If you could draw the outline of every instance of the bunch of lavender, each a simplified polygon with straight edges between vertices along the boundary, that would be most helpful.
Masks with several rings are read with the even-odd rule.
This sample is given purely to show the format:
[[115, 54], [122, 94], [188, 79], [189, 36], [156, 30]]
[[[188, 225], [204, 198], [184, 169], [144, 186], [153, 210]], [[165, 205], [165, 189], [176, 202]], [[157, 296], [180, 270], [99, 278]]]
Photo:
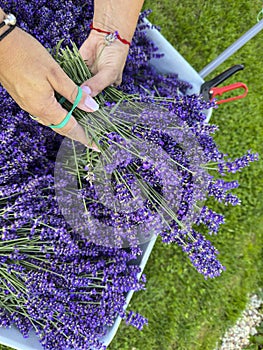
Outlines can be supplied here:
[[55, 200], [54, 181], [54, 162], [57, 150], [62, 138], [29, 118], [14, 102], [2, 87], [0, 127], [0, 161], [1, 165], [0, 188], [0, 231], [1, 235], [0, 254], [1, 275], [0, 292], [0, 300], [1, 326], [16, 325], [25, 337], [31, 328], [35, 331], [45, 349], [59, 350], [67, 347], [79, 349], [88, 349], [92, 346], [102, 350], [101, 337], [106, 332], [107, 326], [111, 326], [118, 315], [140, 330], [146, 322], [144, 318], [133, 312], [126, 313], [124, 310], [126, 294], [131, 290], [140, 290], [144, 284], [139, 282], [139, 267], [132, 262], [141, 251], [137, 249], [128, 251], [97, 246], [78, 236], [65, 221]]
[[[99, 156], [74, 143], [65, 140], [60, 147], [56, 162], [55, 182], [57, 186], [57, 196], [61, 209], [67, 220], [79, 233], [86, 236], [94, 243], [114, 247], [136, 246], [151, 239], [153, 235], [160, 234], [164, 242], [169, 243], [176, 242], [188, 255], [195, 268], [207, 278], [218, 276], [224, 268], [217, 259], [218, 252], [205, 237], [192, 228], [196, 225], [205, 224], [208, 228], [209, 234], [217, 233], [220, 225], [225, 221], [223, 217], [202, 204], [209, 195], [226, 204], [238, 205], [240, 200], [229, 191], [239, 186], [236, 181], [228, 183], [221, 179], [217, 180], [206, 170], [213, 169], [223, 175], [227, 172], [236, 172], [258, 158], [249, 151], [243, 158], [232, 161], [219, 151], [212, 137], [217, 127], [195, 122], [191, 115], [186, 123], [185, 106], [190, 105], [193, 113], [200, 114], [205, 104], [200, 96], [187, 96], [174, 99], [149, 96], [127, 95], [113, 88], [108, 88], [97, 99], [101, 106], [99, 110], [93, 113], [86, 113], [77, 109], [75, 116], [86, 131], [94, 140], [102, 152]], [[73, 51], [67, 47], [56, 52], [55, 57], [63, 69], [78, 85], [90, 77], [90, 73], [73, 43]], [[65, 107], [70, 108], [70, 104], [66, 102]]]
[[[85, 238], [81, 238], [64, 222], [54, 201], [53, 184], [53, 172], [55, 155], [62, 138], [48, 129], [30, 120], [26, 112], [22, 111], [1, 86], [1, 93], [1, 189], [0, 210], [2, 243], [1, 248], [1, 269], [2, 273], [1, 298], [1, 325], [6, 326], [15, 323], [25, 336], [32, 327], [40, 337], [42, 343], [46, 349], [64, 349], [66, 344], [75, 344], [77, 348], [88, 347], [92, 344], [100, 349], [98, 340], [105, 331], [105, 325], [111, 325], [118, 313], [128, 322], [140, 329], [146, 321], [138, 315], [131, 312], [127, 315], [123, 312], [124, 298], [127, 291], [141, 288], [137, 280], [138, 268], [132, 265], [132, 260], [140, 252], [134, 248], [129, 256], [125, 251], [107, 248], [100, 249], [95, 244], [88, 244]], [[80, 44], [85, 38], [93, 13], [93, 4], [86, 1], [60, 3], [43, 1], [22, 1], [1, 1], [1, 7], [17, 15], [19, 25], [34, 36], [48, 48], [52, 48], [62, 36], [64, 46], [72, 39]], [[145, 82], [139, 77], [147, 75], [152, 77], [151, 85], [162, 81], [161, 92], [165, 94], [172, 89], [177, 90], [178, 85], [189, 86], [172, 77], [167, 82], [149, 66], [148, 61], [154, 54], [156, 47], [145, 37], [144, 33], [137, 29], [128, 59], [123, 88], [130, 92], [138, 92], [143, 96]], [[82, 311], [75, 307], [81, 298], [88, 306]], [[83, 329], [83, 313], [91, 322], [90, 328]], [[105, 266], [110, 262], [113, 271], [108, 273]], [[69, 277], [70, 282], [65, 285], [65, 276]], [[40, 309], [44, 311], [40, 315], [35, 312]], [[54, 306], [54, 314], [50, 310], [50, 305]], [[90, 15], [85, 20], [83, 12]], [[94, 275], [86, 279], [92, 270]], [[61, 324], [70, 325], [62, 329]], [[96, 265], [99, 257], [101, 265]], [[91, 284], [96, 277], [96, 285]], [[76, 312], [80, 317], [72, 317]], [[84, 280], [86, 285], [81, 289]], [[147, 14], [143, 12], [141, 19]]]
[[[44, 349], [60, 350], [68, 348], [81, 349], [105, 349], [101, 343], [101, 338], [119, 315], [129, 323], [141, 330], [147, 321], [139, 315], [133, 312], [125, 313], [125, 296], [131, 290], [141, 290], [144, 286], [144, 276], [139, 283], [140, 267], [131, 263], [139, 253], [138, 249], [124, 250], [104, 247], [92, 244], [72, 230], [61, 214], [55, 198], [54, 177], [51, 173], [46, 175], [32, 175], [24, 173], [17, 182], [12, 181], [1, 187], [0, 198], [0, 231], [1, 235], [0, 252], [0, 271], [1, 275], [0, 292], [0, 307], [1, 321], [0, 326], [8, 326], [15, 324], [26, 338], [31, 328], [36, 332]], [[42, 164], [41, 172], [47, 165], [50, 173], [54, 162]]]

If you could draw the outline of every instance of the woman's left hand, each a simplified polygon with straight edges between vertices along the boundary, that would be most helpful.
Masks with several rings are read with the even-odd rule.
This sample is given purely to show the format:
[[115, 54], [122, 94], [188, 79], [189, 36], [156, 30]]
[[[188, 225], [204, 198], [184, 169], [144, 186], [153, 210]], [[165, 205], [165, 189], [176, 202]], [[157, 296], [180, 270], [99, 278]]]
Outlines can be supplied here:
[[120, 85], [122, 80], [122, 75], [129, 49], [129, 45], [123, 43], [117, 39], [108, 46], [105, 40], [105, 34], [92, 30], [89, 35], [80, 48], [80, 54], [93, 74], [95, 75], [81, 85], [83, 86], [88, 86], [92, 92], [90, 94], [93, 98], [105, 88], [110, 85]]

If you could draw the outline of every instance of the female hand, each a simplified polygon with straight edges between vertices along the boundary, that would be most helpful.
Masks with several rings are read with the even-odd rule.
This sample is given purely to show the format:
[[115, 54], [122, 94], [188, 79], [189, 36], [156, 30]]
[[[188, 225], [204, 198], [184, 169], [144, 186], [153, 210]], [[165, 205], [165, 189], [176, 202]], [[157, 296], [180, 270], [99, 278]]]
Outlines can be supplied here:
[[89, 35], [80, 48], [80, 54], [93, 74], [95, 75], [85, 82], [82, 86], [88, 86], [91, 91], [91, 96], [95, 96], [106, 87], [113, 84], [116, 85], [120, 85], [122, 80], [122, 75], [129, 49], [129, 45], [123, 43], [117, 39], [108, 46], [105, 40], [105, 34], [92, 30]]
[[[122, 75], [129, 49], [129, 43], [132, 39], [143, 3], [143, 0], [94, 0], [94, 12], [93, 21], [94, 27], [85, 41], [80, 48], [80, 52], [94, 76], [82, 85], [87, 86], [91, 89], [91, 95], [95, 96], [106, 87], [112, 84], [119, 85], [122, 80]], [[113, 33], [118, 30], [120, 37], [114, 41], [108, 46], [105, 41], [105, 32]]]
[[[67, 112], [58, 102], [55, 97], [55, 90], [68, 100], [73, 103], [77, 94], [77, 85], [71, 80], [47, 51], [39, 42], [30, 35], [19, 28], [15, 28], [12, 32], [5, 37], [1, 42], [0, 49], [0, 81], [21, 108], [38, 118], [43, 125], [58, 124], [65, 118]], [[60, 134], [65, 135], [77, 140], [96, 149], [94, 144], [90, 145], [83, 129], [72, 116], [66, 126], [60, 129], [54, 129]], [[78, 107], [85, 111], [90, 112], [98, 109], [98, 105], [86, 91], [83, 91], [83, 95]]]

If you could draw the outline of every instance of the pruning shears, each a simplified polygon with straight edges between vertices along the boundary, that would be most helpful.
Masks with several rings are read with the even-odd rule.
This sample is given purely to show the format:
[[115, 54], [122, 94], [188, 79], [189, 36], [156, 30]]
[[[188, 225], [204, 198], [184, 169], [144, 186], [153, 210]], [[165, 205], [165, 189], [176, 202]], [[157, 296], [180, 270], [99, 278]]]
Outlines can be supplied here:
[[247, 95], [248, 91], [246, 84], [239, 82], [225, 86], [221, 87], [216, 87], [223, 82], [228, 78], [237, 72], [244, 69], [244, 66], [240, 64], [231, 67], [214, 78], [212, 80], [205, 82], [201, 85], [200, 92], [203, 96], [206, 101], [210, 101], [211, 100], [218, 95], [220, 96], [227, 92], [239, 89], [244, 89], [243, 94], [238, 95], [224, 99], [216, 101], [216, 104], [221, 104], [227, 102], [244, 98]]

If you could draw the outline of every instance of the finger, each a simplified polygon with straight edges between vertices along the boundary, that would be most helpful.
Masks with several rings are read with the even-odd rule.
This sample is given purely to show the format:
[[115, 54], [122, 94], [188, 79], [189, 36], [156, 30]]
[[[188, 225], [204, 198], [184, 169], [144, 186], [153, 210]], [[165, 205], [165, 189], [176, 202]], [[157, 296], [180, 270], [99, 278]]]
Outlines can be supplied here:
[[[56, 132], [61, 135], [66, 136], [81, 143], [90, 148], [96, 151], [100, 152], [96, 144], [95, 144], [90, 136], [86, 135], [85, 131], [73, 116], [71, 116], [67, 124], [62, 128], [56, 128], [52, 130]], [[40, 123], [48, 126], [60, 124], [51, 122], [57, 118], [63, 120], [66, 116], [68, 112], [62, 108], [62, 107], [57, 101], [54, 96], [53, 102], [45, 109], [49, 112], [42, 113], [42, 116], [35, 119]]]
[[[49, 82], [54, 90], [56, 91], [72, 103], [74, 103], [78, 92], [78, 88], [77, 86], [58, 65], [53, 68], [51, 73], [48, 78]], [[83, 91], [83, 93], [81, 100], [78, 105], [78, 109], [79, 108], [87, 112], [93, 112], [99, 109], [99, 106], [95, 100], [91, 96], [88, 92], [89, 90]]]
[[94, 57], [92, 46], [93, 45], [89, 45], [89, 41], [87, 40], [86, 40], [79, 49], [79, 52], [83, 60], [89, 65], [91, 65], [94, 61], [95, 58]]
[[116, 74], [115, 74], [113, 70], [105, 69], [99, 72], [91, 78], [85, 82], [83, 83], [81, 87], [87, 86], [89, 87], [91, 91], [90, 96], [95, 97], [97, 95], [108, 86], [114, 83], [120, 84], [121, 82], [121, 78]]
[[97, 146], [90, 136], [88, 136], [80, 124], [76, 123], [76, 125], [64, 136], [66, 136], [74, 140], [76, 140], [80, 142], [85, 145], [85, 146], [94, 150], [98, 152], [100, 152], [99, 148]]

